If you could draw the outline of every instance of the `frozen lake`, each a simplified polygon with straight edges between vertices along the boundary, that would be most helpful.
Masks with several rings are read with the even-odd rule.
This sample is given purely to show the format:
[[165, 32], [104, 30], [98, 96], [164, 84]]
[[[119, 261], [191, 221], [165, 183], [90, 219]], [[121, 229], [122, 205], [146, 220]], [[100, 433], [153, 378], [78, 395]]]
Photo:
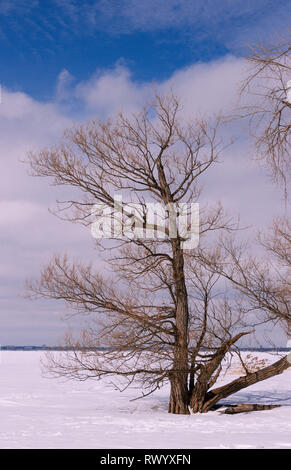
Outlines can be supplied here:
[[[0, 369], [0, 406], [1, 410], [0, 433], [0, 448], [118, 448], [122, 449], [141, 448], [166, 448], [170, 449], [189, 448], [291, 448], [291, 368], [281, 375], [252, 386], [227, 399], [227, 402], [271, 403], [282, 404], [282, 408], [234, 415], [223, 415], [219, 410], [210, 412], [204, 415], [180, 416], [167, 414], [169, 389], [166, 387], [143, 400], [129, 401], [139, 395], [139, 390], [129, 389], [122, 393], [113, 389], [108, 380], [80, 382], [61, 379], [49, 379], [42, 376], [40, 362], [43, 352], [11, 351], [2, 351]], [[277, 359], [267, 353], [254, 353], [273, 361]], [[227, 376], [227, 381], [234, 380], [234, 371]]]

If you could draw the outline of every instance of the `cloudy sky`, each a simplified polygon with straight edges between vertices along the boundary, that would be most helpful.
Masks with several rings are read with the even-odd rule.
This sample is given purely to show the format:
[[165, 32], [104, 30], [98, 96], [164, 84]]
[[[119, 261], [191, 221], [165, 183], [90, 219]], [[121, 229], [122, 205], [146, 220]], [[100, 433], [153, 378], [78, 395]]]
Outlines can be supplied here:
[[[287, 28], [290, 15], [291, 2], [287, 0], [221, 0], [101, 0], [97, 1], [57, 0], [0, 0], [1, 86], [0, 123], [0, 235], [1, 239], [0, 288], [0, 344], [56, 344], [60, 339], [64, 329], [59, 305], [43, 301], [30, 301], [23, 297], [25, 279], [38, 276], [41, 266], [55, 253], [64, 251], [85, 259], [98, 255], [92, 251], [93, 242], [88, 230], [56, 219], [48, 210], [62, 194], [61, 190], [49, 185], [48, 181], [31, 177], [25, 160], [27, 152], [58, 141], [64, 129], [75, 122], [82, 122], [92, 117], [111, 115], [119, 110], [134, 111], [149, 97], [154, 86], [162, 92], [172, 87], [185, 101], [185, 112], [209, 114], [232, 111], [237, 104], [239, 85], [247, 70], [243, 57], [249, 44], [259, 41], [268, 41], [277, 33]], [[224, 154], [225, 165], [221, 164], [209, 177], [209, 183], [204, 193], [204, 200], [211, 202], [221, 200], [231, 213], [240, 214], [243, 224], [258, 228], [267, 226], [274, 215], [284, 212], [281, 191], [270, 183], [264, 170], [251, 159], [251, 149], [244, 126], [233, 125], [232, 131], [237, 143]]]

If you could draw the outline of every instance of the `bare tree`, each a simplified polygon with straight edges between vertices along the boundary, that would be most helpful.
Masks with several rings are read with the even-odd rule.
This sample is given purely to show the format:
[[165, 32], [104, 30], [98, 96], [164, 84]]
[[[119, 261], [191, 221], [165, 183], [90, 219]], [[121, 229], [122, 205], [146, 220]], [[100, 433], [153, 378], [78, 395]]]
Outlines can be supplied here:
[[[250, 131], [255, 134], [256, 140], [257, 155], [266, 163], [276, 183], [283, 184], [285, 195], [285, 209], [287, 209], [287, 198], [291, 174], [291, 69], [291, 29], [284, 34], [278, 34], [270, 44], [258, 44], [250, 48], [250, 53], [247, 59], [250, 65], [249, 73], [242, 86], [242, 94], [247, 97], [252, 94], [252, 104], [243, 108], [245, 116], [250, 117]], [[286, 211], [285, 215], [274, 220], [272, 228], [267, 235], [260, 234], [259, 239], [261, 245], [271, 257], [270, 263], [265, 267], [256, 260], [250, 259], [244, 268], [240, 267], [241, 272], [240, 281], [245, 293], [252, 299], [253, 303], [258, 305], [258, 300], [264, 299], [270, 316], [284, 322], [286, 330], [290, 332], [291, 317], [290, 312], [291, 238], [291, 226]], [[235, 263], [240, 266], [240, 261], [234, 256]], [[255, 291], [261, 299], [254, 300]]]
[[195, 202], [200, 194], [199, 179], [211, 166], [215, 165], [223, 148], [218, 133], [219, 119], [208, 124], [201, 119], [188, 122], [183, 121], [179, 100], [171, 94], [167, 97], [156, 96], [154, 103], [130, 118], [120, 114], [116, 119], [103, 122], [93, 122], [66, 132], [64, 142], [52, 149], [45, 149], [30, 156], [31, 166], [35, 175], [51, 177], [56, 185], [67, 185], [81, 191], [81, 195], [69, 201], [66, 207], [72, 208], [67, 217], [87, 225], [92, 222], [92, 207], [98, 202], [113, 211], [115, 207], [114, 195], [118, 193], [139, 205], [139, 212], [133, 214], [127, 205], [121, 204], [123, 227], [133, 226], [139, 235], [143, 233], [148, 201], [164, 206], [164, 234], [157, 219], [152, 223], [152, 237], [130, 236], [122, 229], [122, 239], [98, 240], [97, 247], [105, 249], [108, 272], [75, 262], [71, 264], [66, 256], [56, 256], [42, 272], [40, 281], [30, 283], [30, 289], [36, 295], [65, 301], [73, 314], [92, 316], [91, 326], [76, 340], [68, 336], [65, 343], [67, 348], [61, 355], [51, 355], [49, 365], [51, 372], [84, 380], [91, 377], [112, 376], [126, 387], [134, 382], [140, 383], [143, 395], [151, 393], [166, 382], [170, 383], [169, 413], [206, 412], [221, 399], [246, 386], [281, 372], [290, 365], [286, 358], [257, 372], [246, 374], [233, 384], [217, 389], [212, 389], [223, 368], [227, 367], [226, 356], [233, 348], [239, 355], [238, 340], [253, 332], [255, 324], [234, 294], [228, 297], [229, 286], [233, 284], [222, 269], [224, 252], [216, 246], [219, 233], [231, 232], [237, 225], [225, 214], [221, 206], [200, 210], [200, 244], [196, 249], [184, 249], [188, 236], [179, 224], [172, 227], [172, 210], [180, 211], [182, 202]]
[[243, 96], [252, 97], [252, 104], [243, 107], [243, 115], [251, 117], [250, 126], [252, 134], [254, 134], [256, 141], [257, 156], [265, 161], [275, 181], [284, 184], [285, 192], [290, 181], [291, 171], [290, 145], [291, 125], [291, 30], [284, 35], [278, 35], [270, 45], [258, 44], [250, 48], [250, 52], [247, 58], [250, 67], [248, 75], [243, 84], [242, 88]]
[[284, 327], [288, 335], [290, 331], [291, 319], [291, 231], [290, 222], [287, 217], [279, 217], [274, 221], [270, 231], [260, 235], [258, 240], [259, 248], [264, 248], [260, 256], [249, 255], [246, 250], [236, 245], [231, 241], [222, 244], [224, 265], [221, 264], [216, 271], [225, 276], [232, 282], [235, 287], [243, 296], [242, 301], [247, 302], [247, 311], [257, 311], [261, 321], [279, 323]]

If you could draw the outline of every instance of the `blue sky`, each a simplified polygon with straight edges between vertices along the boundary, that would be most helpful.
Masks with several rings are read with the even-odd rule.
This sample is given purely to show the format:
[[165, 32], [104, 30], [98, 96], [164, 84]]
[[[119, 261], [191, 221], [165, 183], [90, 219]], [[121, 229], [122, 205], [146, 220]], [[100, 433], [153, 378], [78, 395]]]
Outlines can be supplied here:
[[[60, 305], [41, 300], [33, 302], [23, 297], [26, 278], [38, 278], [41, 267], [50, 260], [53, 253], [66, 251], [73, 256], [91, 261], [93, 241], [88, 230], [59, 220], [48, 212], [48, 207], [53, 208], [57, 199], [64, 199], [63, 189], [51, 187], [45, 180], [31, 177], [24, 162], [28, 151], [58, 142], [66, 127], [91, 117], [102, 117], [113, 114], [121, 109], [130, 111], [138, 109], [151, 94], [153, 82], [162, 93], [172, 87], [185, 102], [184, 113], [201, 112], [206, 115], [221, 112], [230, 112], [237, 103], [239, 85], [246, 71], [244, 56], [248, 45], [258, 41], [266, 42], [287, 28], [291, 9], [291, 1], [207, 0], [96, 0], [48, 0], [0, 0], [0, 81], [2, 85], [2, 100], [0, 106], [0, 319], [0, 344], [56, 344], [62, 337], [64, 325], [60, 318], [63, 310]], [[209, 182], [204, 193], [204, 201], [211, 204], [220, 200], [232, 214], [240, 214], [243, 226], [251, 226], [256, 230], [267, 226], [275, 215], [284, 211], [281, 191], [270, 183], [264, 170], [251, 159], [251, 152], [240, 124], [231, 129], [238, 141], [223, 157], [227, 163], [209, 173]], [[282, 345], [286, 344], [284, 336], [277, 336]]]
[[112, 68], [117, 61], [122, 61], [130, 68], [134, 81], [163, 80], [169, 77], [175, 70], [198, 61], [209, 61], [230, 53], [239, 56], [245, 53], [247, 44], [260, 40], [265, 40], [288, 26], [291, 2], [282, 0], [193, 0], [113, 0], [85, 1], [71, 0], [0, 0], [1, 83], [12, 90], [21, 90], [42, 101], [51, 100], [55, 92], [56, 79], [64, 68], [78, 81], [88, 79], [96, 70]]

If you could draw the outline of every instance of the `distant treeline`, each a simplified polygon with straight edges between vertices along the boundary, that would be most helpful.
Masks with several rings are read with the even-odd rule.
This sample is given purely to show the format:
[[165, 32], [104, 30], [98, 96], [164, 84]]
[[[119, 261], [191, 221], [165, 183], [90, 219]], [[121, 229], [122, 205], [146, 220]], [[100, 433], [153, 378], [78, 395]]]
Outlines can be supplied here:
[[[59, 346], [49, 346], [45, 345], [39, 346], [21, 346], [8, 345], [4, 346], [0, 346], [0, 350], [17, 351], [37, 351], [44, 350], [59, 351], [72, 350], [72, 348]], [[243, 351], [262, 352], [284, 351], [288, 352], [291, 349], [287, 347], [282, 347], [278, 346], [278, 348], [267, 348], [263, 347], [253, 348], [249, 347], [241, 348], [239, 349]], [[109, 350], [113, 348], [108, 347], [97, 347], [95, 348], [83, 348], [83, 350]]]
[[[47, 345], [39, 346], [20, 346], [8, 345], [6, 346], [2, 346], [1, 345], [0, 350], [19, 351], [30, 351], [49, 350], [56, 351], [61, 350], [59, 351], [66, 350], [70, 350], [73, 348], [58, 346], [45, 346]], [[83, 349], [92, 350], [108, 350], [111, 348], [101, 347], [97, 347], [95, 348], [85, 348]]]

